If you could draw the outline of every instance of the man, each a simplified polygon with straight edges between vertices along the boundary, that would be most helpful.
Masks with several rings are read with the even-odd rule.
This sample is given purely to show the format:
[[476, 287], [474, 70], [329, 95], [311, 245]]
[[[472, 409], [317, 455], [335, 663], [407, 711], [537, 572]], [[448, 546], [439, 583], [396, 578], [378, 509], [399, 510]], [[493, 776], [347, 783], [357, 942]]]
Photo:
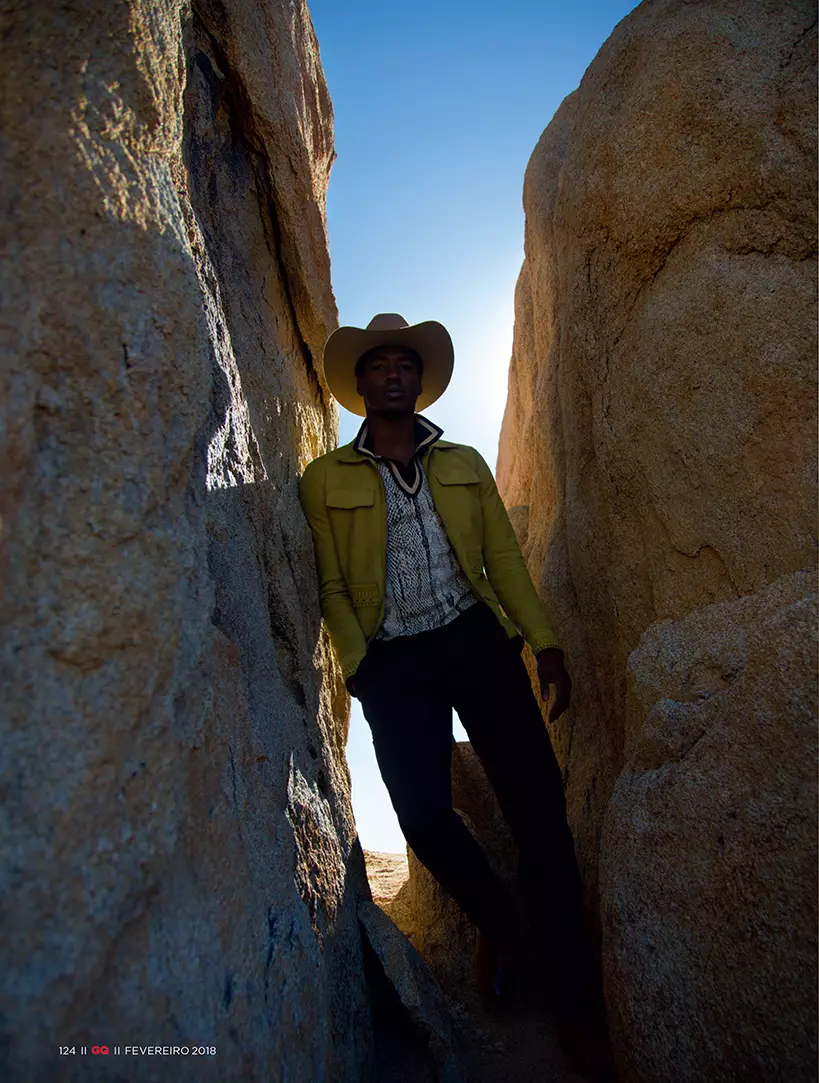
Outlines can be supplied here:
[[341, 405], [366, 418], [354, 441], [309, 463], [301, 482], [302, 503], [314, 536], [322, 609], [350, 693], [359, 698], [372, 733], [377, 760], [407, 842], [416, 855], [480, 929], [483, 964], [509, 961], [525, 941], [516, 901], [489, 866], [483, 852], [451, 805], [452, 708], [458, 712], [519, 847], [519, 884], [534, 927], [545, 931], [551, 941], [546, 964], [554, 980], [554, 1005], [567, 1019], [576, 1016], [587, 991], [588, 960], [581, 919], [581, 884], [566, 815], [561, 775], [520, 653], [525, 637], [534, 651], [542, 696], [556, 689], [549, 721], [557, 719], [570, 704], [571, 683], [560, 647], [528, 572], [488, 465], [473, 448], [441, 440], [442, 430], [415, 411], [436, 401], [448, 386], [453, 367], [453, 346], [447, 330], [434, 320], [412, 326], [396, 314], [379, 314], [363, 329], [342, 326], [329, 337], [324, 352], [325, 378]]

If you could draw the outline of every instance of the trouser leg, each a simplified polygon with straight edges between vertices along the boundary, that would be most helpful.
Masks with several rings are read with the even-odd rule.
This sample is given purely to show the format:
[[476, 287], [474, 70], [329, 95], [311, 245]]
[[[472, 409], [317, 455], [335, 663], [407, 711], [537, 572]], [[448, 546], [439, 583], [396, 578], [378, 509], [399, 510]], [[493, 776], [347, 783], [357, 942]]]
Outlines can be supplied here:
[[398, 641], [375, 645], [356, 684], [365, 717], [370, 725], [379, 768], [405, 838], [419, 860], [479, 928], [494, 941], [502, 941], [507, 933], [508, 913], [515, 900], [491, 868], [480, 846], [452, 807], [451, 780], [452, 709], [436, 678], [436, 668], [425, 649], [445, 650], [445, 637], [424, 633], [427, 638], [411, 644]]
[[570, 1011], [588, 995], [592, 975], [592, 960], [582, 912], [582, 885], [567, 817], [561, 774], [522, 658], [489, 611], [476, 613], [451, 671], [452, 700], [495, 793], [519, 850], [519, 881], [533, 929], [544, 933], [543, 948], [560, 986], [561, 998]]

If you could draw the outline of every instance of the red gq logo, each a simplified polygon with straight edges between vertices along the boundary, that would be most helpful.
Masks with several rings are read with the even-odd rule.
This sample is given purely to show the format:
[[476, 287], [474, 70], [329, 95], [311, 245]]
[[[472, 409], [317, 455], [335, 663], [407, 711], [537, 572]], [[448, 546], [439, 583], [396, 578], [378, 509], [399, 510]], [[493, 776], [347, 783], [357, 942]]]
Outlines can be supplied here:
[[107, 1055], [109, 1052], [109, 1047], [105, 1045], [101, 1046], [95, 1045], [91, 1047], [91, 1053], [94, 1055]]

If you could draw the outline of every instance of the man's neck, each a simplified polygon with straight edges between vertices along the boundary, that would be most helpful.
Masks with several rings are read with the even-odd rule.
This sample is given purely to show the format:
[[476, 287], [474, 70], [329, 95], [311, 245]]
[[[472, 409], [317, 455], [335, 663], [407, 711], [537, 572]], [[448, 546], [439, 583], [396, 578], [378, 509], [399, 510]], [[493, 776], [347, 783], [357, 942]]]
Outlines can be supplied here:
[[395, 417], [387, 417], [377, 414], [367, 416], [367, 424], [372, 448], [375, 454], [407, 464], [412, 460], [416, 448], [415, 425], [415, 413]]

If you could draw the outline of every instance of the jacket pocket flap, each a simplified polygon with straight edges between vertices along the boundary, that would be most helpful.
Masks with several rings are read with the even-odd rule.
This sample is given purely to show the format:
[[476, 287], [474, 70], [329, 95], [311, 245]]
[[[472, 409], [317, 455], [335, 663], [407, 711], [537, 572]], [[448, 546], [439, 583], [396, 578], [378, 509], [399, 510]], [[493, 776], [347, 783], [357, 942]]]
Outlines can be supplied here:
[[380, 599], [378, 585], [374, 583], [368, 583], [364, 584], [348, 584], [348, 590], [353, 606], [357, 608], [368, 605], [377, 605]]
[[466, 466], [459, 466], [441, 470], [436, 474], [437, 480], [443, 485], [478, 484], [479, 480], [478, 476], [473, 470]]
[[358, 507], [365, 507], [374, 505], [374, 494], [372, 490], [358, 489], [336, 489], [327, 492], [325, 502], [327, 506], [335, 508], [350, 509]]

